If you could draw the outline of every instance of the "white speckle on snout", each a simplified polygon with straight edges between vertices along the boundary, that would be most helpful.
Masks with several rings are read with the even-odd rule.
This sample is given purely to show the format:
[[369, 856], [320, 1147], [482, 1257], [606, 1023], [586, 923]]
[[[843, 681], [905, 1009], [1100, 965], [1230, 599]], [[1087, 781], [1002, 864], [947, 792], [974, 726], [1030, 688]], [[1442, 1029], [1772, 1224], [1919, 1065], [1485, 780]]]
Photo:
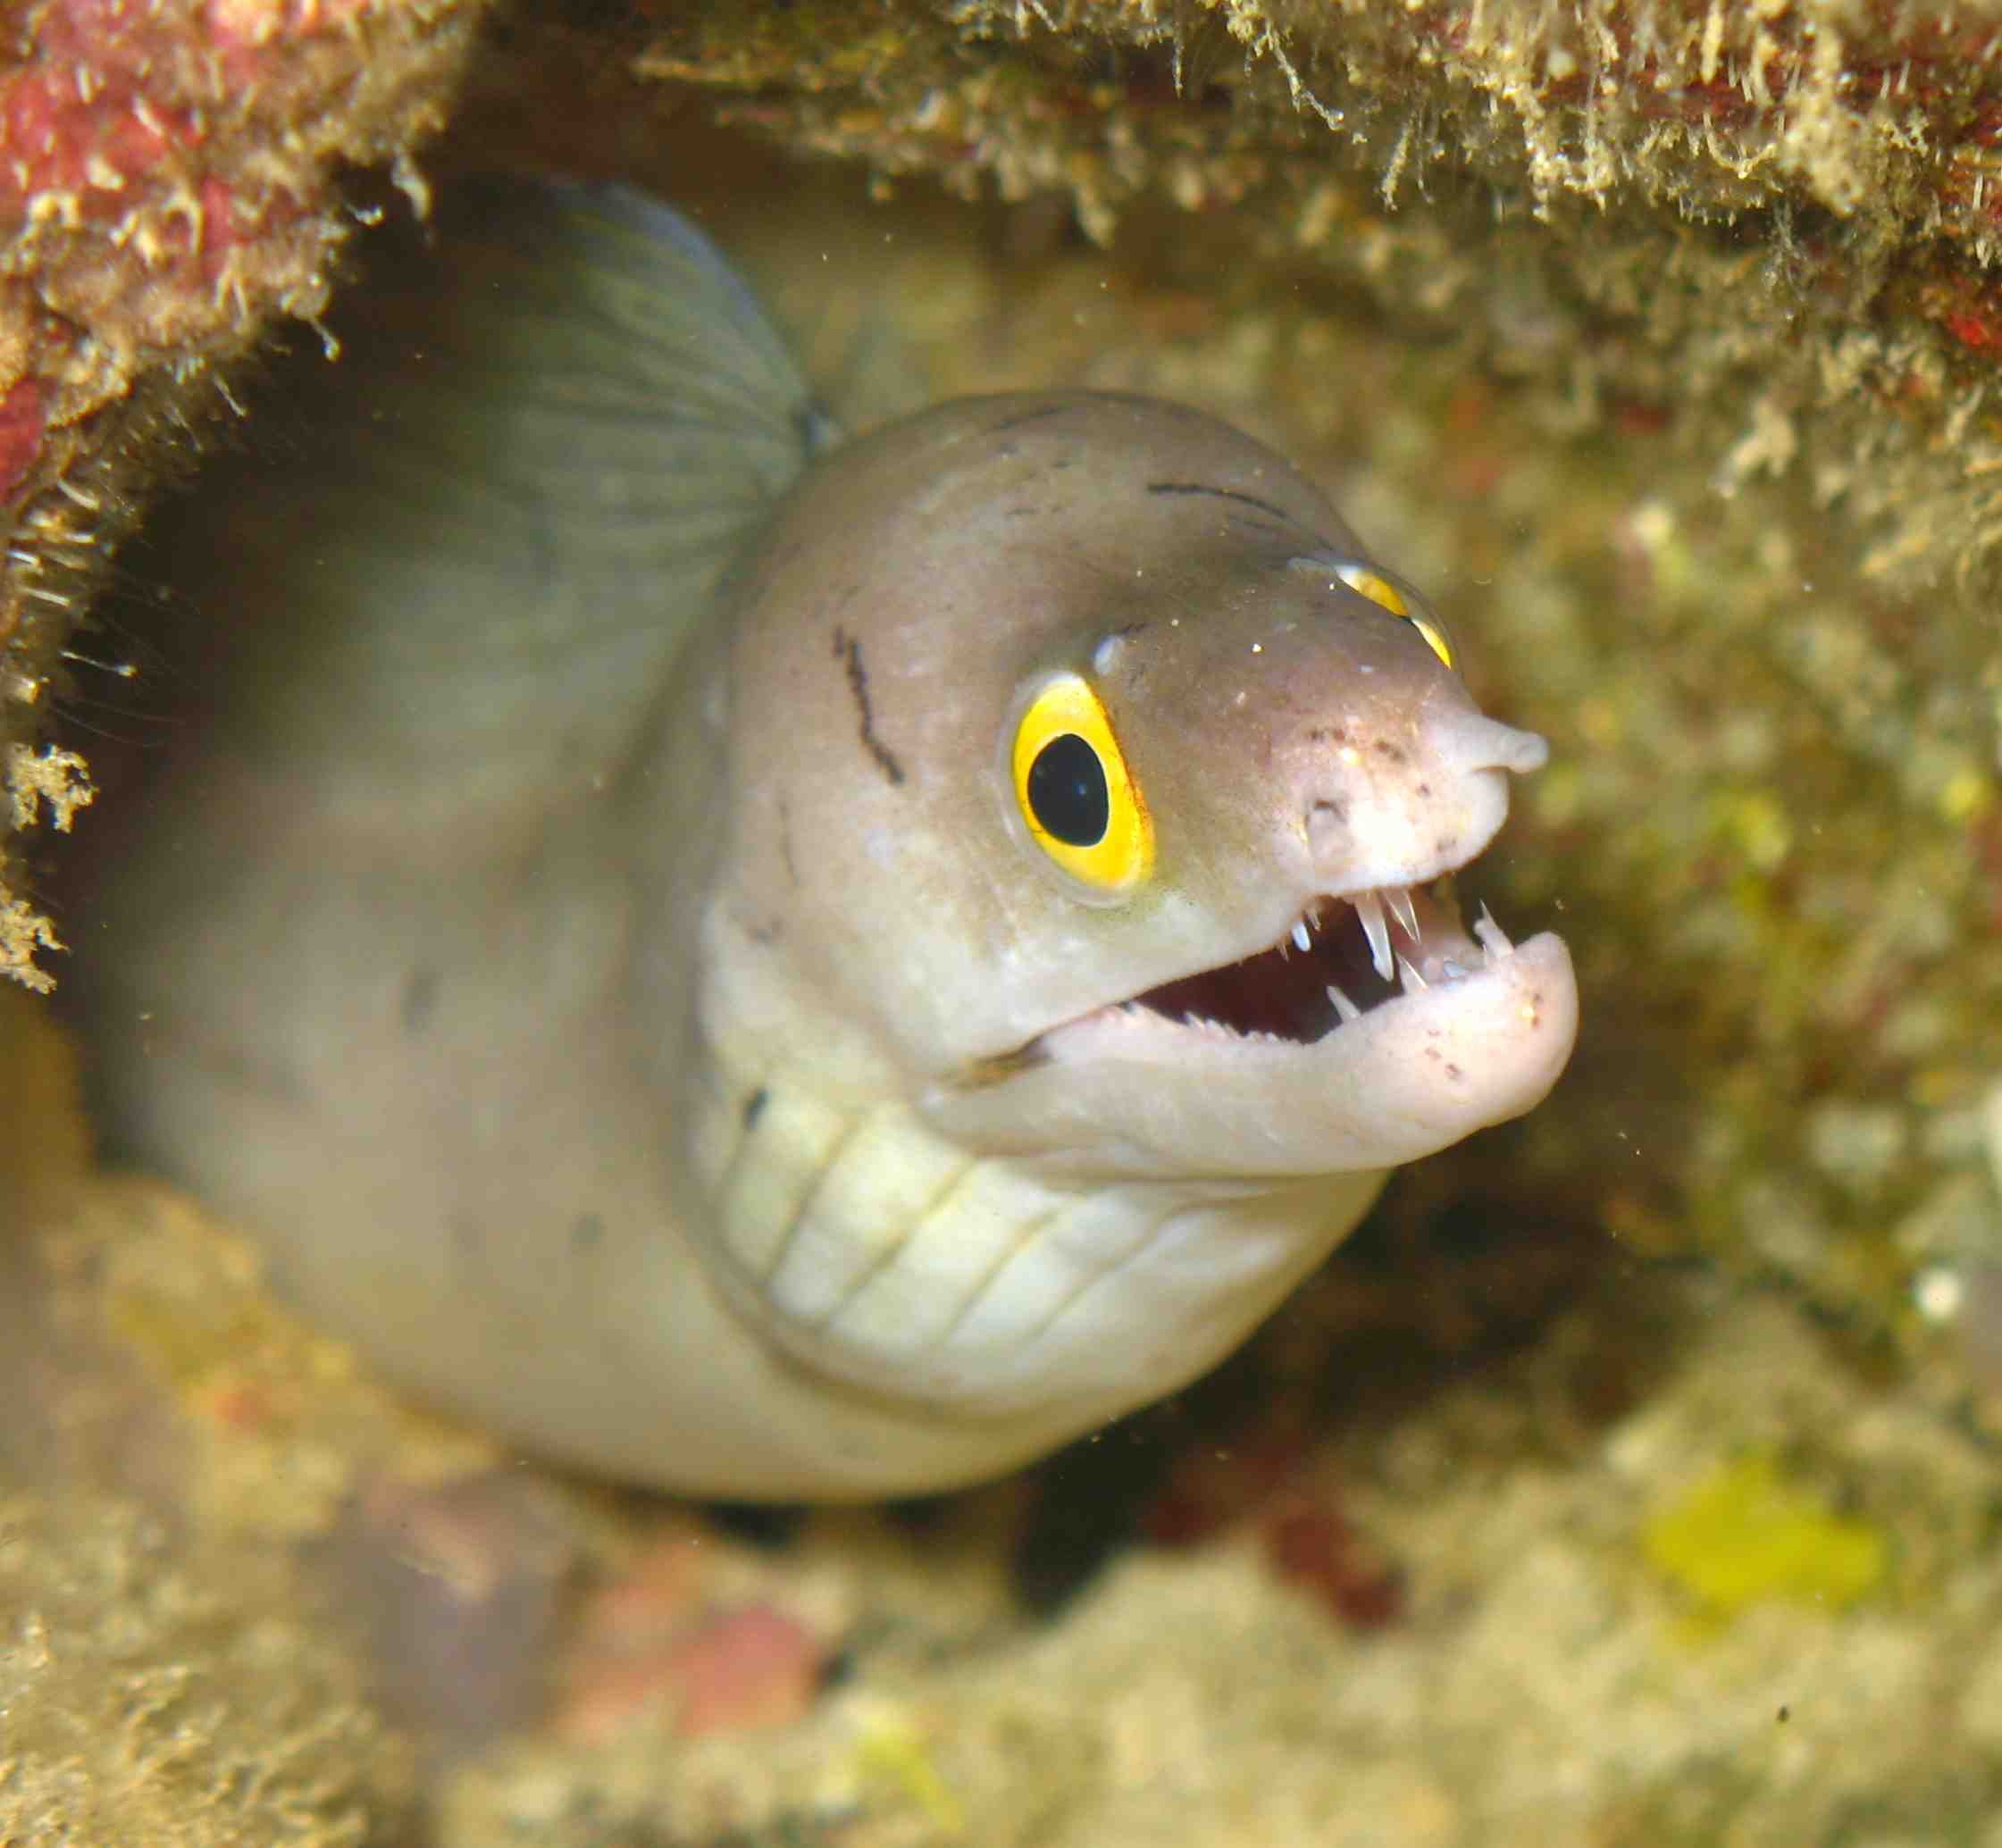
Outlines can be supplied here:
[[1966, 1301], [1965, 1284], [1957, 1269], [1948, 1265], [1934, 1265], [1922, 1271], [1914, 1279], [1911, 1290], [1914, 1306], [1924, 1319], [1938, 1325], [1957, 1319]]

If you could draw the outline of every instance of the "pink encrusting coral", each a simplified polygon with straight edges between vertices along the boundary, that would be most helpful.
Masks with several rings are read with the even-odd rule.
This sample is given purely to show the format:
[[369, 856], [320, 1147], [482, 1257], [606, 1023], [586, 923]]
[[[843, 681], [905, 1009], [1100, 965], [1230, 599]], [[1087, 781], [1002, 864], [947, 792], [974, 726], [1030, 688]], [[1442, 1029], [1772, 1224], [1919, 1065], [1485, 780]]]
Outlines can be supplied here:
[[0, 400], [0, 495], [11, 494], [28, 473], [38, 454], [46, 426], [45, 391], [38, 380], [21, 377]]
[[[63, 631], [87, 598], [94, 562], [119, 535], [163, 469], [184, 462], [186, 440], [149, 441], [151, 431], [194, 428], [229, 400], [205, 375], [244, 354], [276, 315], [315, 316], [328, 296], [331, 260], [351, 222], [331, 185], [340, 163], [398, 159], [442, 119], [477, 7], [464, 0], [45, 0], [17, 13], [0, 51], [0, 481], [10, 539], [0, 578], [0, 745], [26, 740], [45, 707]], [[29, 976], [37, 918], [0, 894], [0, 970]]]
[[[601, 1743], [650, 1714], [666, 1714], [673, 1730], [683, 1737], [788, 1725], [806, 1711], [819, 1691], [831, 1651], [809, 1624], [783, 1606], [784, 1566], [754, 1561], [679, 1517], [670, 1515], [624, 1576], [594, 1590], [585, 1602], [561, 1672], [561, 1693], [552, 1721], [559, 1735], [576, 1743]], [[764, 1594], [741, 1583], [733, 1597], [718, 1588], [728, 1574], [765, 1583]]]

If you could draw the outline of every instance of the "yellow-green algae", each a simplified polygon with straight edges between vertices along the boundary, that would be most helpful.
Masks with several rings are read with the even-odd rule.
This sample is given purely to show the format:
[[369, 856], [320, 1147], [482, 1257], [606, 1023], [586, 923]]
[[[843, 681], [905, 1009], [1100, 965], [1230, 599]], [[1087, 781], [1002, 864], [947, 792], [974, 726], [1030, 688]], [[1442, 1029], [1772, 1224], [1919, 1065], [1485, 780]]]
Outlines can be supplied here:
[[1723, 1464], [1650, 1516], [1642, 1532], [1643, 1551], [1650, 1564], [1711, 1618], [1725, 1623], [1755, 1605], [1775, 1598], [1841, 1611], [1880, 1588], [1888, 1565], [1884, 1534], [1866, 1522], [1833, 1514], [1807, 1486], [1789, 1478], [1769, 1451], [1753, 1451]]
[[146, 1844], [147, 1848], [362, 1848], [405, 1815], [413, 1787], [413, 1758], [365, 1702], [358, 1667], [285, 1597], [282, 1574], [253, 1554], [175, 1544], [165, 1524], [123, 1501], [86, 1495], [0, 1496], [0, 1841], [22, 1844]]

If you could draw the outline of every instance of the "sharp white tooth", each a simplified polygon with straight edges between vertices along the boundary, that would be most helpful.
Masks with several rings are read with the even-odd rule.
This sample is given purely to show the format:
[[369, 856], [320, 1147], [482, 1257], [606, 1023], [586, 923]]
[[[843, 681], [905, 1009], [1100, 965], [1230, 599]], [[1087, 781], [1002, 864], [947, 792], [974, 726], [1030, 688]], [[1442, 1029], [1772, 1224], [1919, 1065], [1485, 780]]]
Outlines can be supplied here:
[[1430, 986], [1407, 958], [1399, 956], [1397, 962], [1403, 985], [1406, 991], [1425, 991]]
[[1393, 978], [1395, 964], [1382, 906], [1376, 892], [1369, 891], [1355, 896], [1350, 900], [1359, 917], [1370, 949], [1373, 965], [1378, 976], [1387, 982]]
[[1311, 945], [1307, 924], [1303, 919], [1295, 922], [1292, 929], [1291, 936], [1293, 943], [1303, 952], [1310, 951]]
[[1360, 1018], [1361, 1014], [1361, 1009], [1336, 986], [1330, 984], [1325, 988], [1328, 998], [1336, 1009], [1342, 1022], [1347, 1024]]
[[1491, 958], [1499, 959], [1513, 955], [1513, 946], [1493, 918], [1484, 902], [1473, 926], [1474, 933]]
[[1417, 914], [1408, 887], [1382, 888], [1379, 895], [1393, 917], [1415, 943], [1420, 939]]

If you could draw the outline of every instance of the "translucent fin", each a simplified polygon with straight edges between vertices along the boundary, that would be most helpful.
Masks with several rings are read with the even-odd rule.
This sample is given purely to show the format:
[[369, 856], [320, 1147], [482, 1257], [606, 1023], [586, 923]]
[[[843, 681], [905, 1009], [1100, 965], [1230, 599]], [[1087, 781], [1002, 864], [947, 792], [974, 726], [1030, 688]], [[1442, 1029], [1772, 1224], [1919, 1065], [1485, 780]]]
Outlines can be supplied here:
[[203, 559], [189, 590], [215, 616], [257, 638], [231, 684], [232, 732], [294, 768], [320, 756], [365, 799], [396, 784], [411, 805], [446, 815], [536, 793], [562, 802], [615, 780], [732, 562], [833, 431], [749, 289], [701, 234], [673, 211], [620, 188], [489, 180], [452, 198], [423, 237], [390, 237], [335, 318], [344, 354], [330, 366], [313, 350], [295, 411], [296, 455], [246, 471], [233, 491], [202, 497], [201, 531], [170, 539], [180, 557]]

